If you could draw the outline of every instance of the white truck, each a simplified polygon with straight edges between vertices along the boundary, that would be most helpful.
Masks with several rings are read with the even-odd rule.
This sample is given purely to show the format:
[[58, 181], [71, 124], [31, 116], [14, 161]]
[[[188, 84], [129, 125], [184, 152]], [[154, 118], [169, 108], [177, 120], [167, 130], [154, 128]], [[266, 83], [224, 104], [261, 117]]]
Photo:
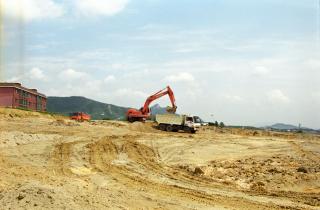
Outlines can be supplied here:
[[178, 132], [176, 131], [182, 130], [186, 132], [194, 133], [198, 130], [199, 126], [197, 126], [194, 122], [194, 121], [193, 117], [187, 115], [167, 114], [157, 114], [156, 117], [156, 121], [160, 130], [171, 132]]

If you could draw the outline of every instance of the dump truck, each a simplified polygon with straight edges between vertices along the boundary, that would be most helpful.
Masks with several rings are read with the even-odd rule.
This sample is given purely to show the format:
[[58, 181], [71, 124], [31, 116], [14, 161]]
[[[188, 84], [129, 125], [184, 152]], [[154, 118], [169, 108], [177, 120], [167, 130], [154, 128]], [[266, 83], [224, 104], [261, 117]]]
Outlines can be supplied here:
[[158, 125], [158, 128], [163, 131], [173, 132], [177, 132], [181, 130], [186, 132], [195, 133], [198, 129], [200, 127], [195, 124], [192, 116], [185, 115], [171, 114], [157, 114], [156, 117], [156, 121]]

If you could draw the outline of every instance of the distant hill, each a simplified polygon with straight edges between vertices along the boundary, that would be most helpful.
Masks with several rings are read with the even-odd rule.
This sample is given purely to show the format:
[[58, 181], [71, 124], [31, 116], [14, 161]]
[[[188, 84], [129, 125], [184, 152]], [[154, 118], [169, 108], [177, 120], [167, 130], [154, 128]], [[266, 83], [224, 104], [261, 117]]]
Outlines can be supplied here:
[[299, 129], [299, 127], [293, 125], [280, 123], [277, 123], [270, 126], [266, 126], [269, 128], [280, 130], [292, 130]]
[[319, 133], [320, 130], [315, 130], [310, 128], [304, 127], [299, 128], [298, 126], [290, 125], [291, 124], [275, 123], [277, 124], [272, 124], [274, 125], [264, 127], [264, 129], [268, 129], [280, 131], [299, 131], [315, 133]]
[[64, 115], [68, 115], [73, 112], [85, 112], [91, 115], [93, 119], [99, 120], [100, 119], [116, 119], [125, 120], [125, 114], [128, 108], [99, 102], [84, 97], [76, 96], [72, 96], [70, 97], [48, 97], [47, 106], [47, 111], [50, 112], [59, 113]]
[[156, 104], [150, 107], [151, 111], [151, 115], [162, 114], [163, 114], [167, 113], [167, 109], [162, 107], [158, 104]]
[[[48, 97], [47, 106], [47, 111], [50, 112], [57, 113], [65, 115], [69, 115], [69, 113], [76, 112], [85, 112], [91, 115], [93, 120], [109, 119], [113, 119], [124, 120], [126, 117], [126, 113], [128, 108], [100, 102], [83, 97], [77, 96], [73, 96], [69, 97]], [[153, 105], [155, 106], [150, 106], [152, 115], [166, 113], [166, 108], [163, 108], [157, 104]]]

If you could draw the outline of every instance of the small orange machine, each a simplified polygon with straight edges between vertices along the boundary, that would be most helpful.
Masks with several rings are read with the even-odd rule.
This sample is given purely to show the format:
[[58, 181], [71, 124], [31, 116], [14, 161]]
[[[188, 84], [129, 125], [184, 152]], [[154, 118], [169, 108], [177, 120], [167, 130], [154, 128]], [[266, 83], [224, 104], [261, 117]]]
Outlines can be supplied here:
[[82, 112], [77, 112], [73, 113], [70, 113], [70, 119], [82, 122], [85, 121], [89, 121], [91, 120], [91, 116], [89, 114]]

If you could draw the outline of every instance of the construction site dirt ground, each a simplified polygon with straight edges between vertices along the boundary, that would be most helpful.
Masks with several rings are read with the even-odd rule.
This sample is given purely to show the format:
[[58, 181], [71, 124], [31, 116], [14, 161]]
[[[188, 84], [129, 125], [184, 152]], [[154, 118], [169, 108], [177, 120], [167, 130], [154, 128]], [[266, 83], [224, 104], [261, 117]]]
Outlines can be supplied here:
[[285, 209], [320, 209], [320, 137], [315, 135], [232, 129], [203, 128], [195, 135], [183, 132], [169, 133], [155, 129], [152, 123], [129, 123], [117, 121], [74, 122], [62, 117], [10, 109], [0, 109], [0, 209]]

